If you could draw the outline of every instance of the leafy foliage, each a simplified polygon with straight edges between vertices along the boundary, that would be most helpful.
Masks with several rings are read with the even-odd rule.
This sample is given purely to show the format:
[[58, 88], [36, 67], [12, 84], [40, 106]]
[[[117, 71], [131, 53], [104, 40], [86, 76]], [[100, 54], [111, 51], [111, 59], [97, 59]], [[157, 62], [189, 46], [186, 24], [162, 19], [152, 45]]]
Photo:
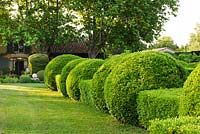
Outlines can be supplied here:
[[179, 105], [179, 103], [180, 97], [183, 91], [182, 87], [181, 89], [169, 89], [151, 90], [140, 91], [137, 100], [137, 111], [139, 120], [139, 124], [146, 128], [150, 125], [149, 122], [150, 120], [157, 119], [165, 119], [174, 117], [178, 117]]
[[49, 62], [45, 68], [44, 77], [45, 75], [44, 79], [46, 86], [53, 90], [57, 90], [56, 88], [55, 77], [56, 75], [61, 73], [63, 67], [69, 62], [76, 59], [79, 59], [80, 57], [73, 55], [68, 54], [65, 54], [58, 56], [53, 59]]
[[158, 39], [156, 43], [151, 46], [151, 48], [161, 48], [165, 47], [169, 48], [173, 50], [176, 50], [178, 47], [174, 42], [172, 38], [168, 36], [164, 36], [164, 37]]
[[41, 70], [37, 72], [37, 77], [38, 77], [40, 81], [44, 81], [44, 70]]
[[61, 88], [60, 82], [61, 84], [60, 80], [61, 82], [61, 76], [62, 75], [58, 74], [55, 76], [56, 88], [59, 92], [61, 91], [60, 86]]
[[104, 87], [104, 94], [106, 102], [108, 108], [110, 113], [117, 119], [122, 122], [125, 122], [133, 124], [137, 124], [138, 115], [137, 114], [137, 104], [136, 99], [139, 91], [145, 90], [149, 90], [153, 89], [179, 87], [181, 82], [181, 78], [180, 74], [179, 69], [174, 58], [167, 54], [159, 52], [153, 51], [142, 51], [144, 52], [139, 52], [132, 54], [126, 56], [120, 64], [116, 66], [107, 78]]
[[19, 79], [19, 82], [22, 83], [31, 83], [32, 81], [30, 76], [28, 75], [21, 75]]
[[86, 104], [91, 105], [89, 106], [94, 106], [93, 100], [91, 94], [92, 84], [92, 80], [81, 80], [80, 85], [79, 83], [80, 95], [81, 93], [80, 97], [80, 101], [85, 103]]
[[126, 54], [120, 54], [122, 55], [117, 55], [113, 56], [104, 63], [97, 71], [94, 75], [92, 81], [92, 85], [91, 94], [94, 101], [94, 103], [97, 109], [98, 109], [104, 112], [108, 112], [108, 109], [107, 109], [104, 97], [104, 86], [106, 79], [110, 73], [117, 64], [119, 64], [122, 59]]
[[167, 134], [171, 133], [176, 134], [200, 134], [200, 127], [199, 129], [200, 123], [200, 118], [196, 117], [183, 117], [179, 118], [174, 118], [163, 120], [157, 120], [151, 121], [151, 125], [148, 129], [150, 132], [150, 134]]
[[61, 82], [60, 80], [61, 84], [60, 82], [61, 94], [62, 92], [63, 96], [68, 97], [67, 92], [66, 85], [66, 81], [67, 77], [72, 69], [76, 67], [75, 66], [82, 62], [83, 61], [87, 59], [80, 58], [82, 59], [78, 59], [71, 61], [64, 66], [61, 73]]
[[39, 54], [34, 54], [29, 56], [28, 59], [28, 63], [30, 71], [30, 74], [36, 73], [41, 70], [44, 70], [49, 61], [48, 55], [44, 54], [41, 54], [37, 53]]
[[92, 79], [92, 78], [94, 74], [103, 63], [105, 61], [98, 59], [89, 59], [85, 61], [84, 61], [79, 64], [73, 69], [70, 72], [67, 78], [66, 83], [67, 88], [67, 92], [70, 98], [74, 99], [75, 100], [80, 100], [80, 91], [79, 87], [78, 87], [81, 80], [85, 80]]
[[188, 77], [184, 84], [184, 92], [181, 98], [180, 107], [180, 115], [198, 116], [200, 116], [200, 65], [198, 65], [191, 73]]

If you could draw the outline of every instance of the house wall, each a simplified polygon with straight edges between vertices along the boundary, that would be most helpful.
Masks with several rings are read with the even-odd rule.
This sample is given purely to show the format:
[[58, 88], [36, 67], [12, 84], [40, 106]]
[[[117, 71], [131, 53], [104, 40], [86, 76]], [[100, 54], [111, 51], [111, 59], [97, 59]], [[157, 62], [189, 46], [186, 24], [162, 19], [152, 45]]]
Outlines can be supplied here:
[[9, 59], [2, 57], [0, 57], [0, 68], [8, 68], [9, 66]]

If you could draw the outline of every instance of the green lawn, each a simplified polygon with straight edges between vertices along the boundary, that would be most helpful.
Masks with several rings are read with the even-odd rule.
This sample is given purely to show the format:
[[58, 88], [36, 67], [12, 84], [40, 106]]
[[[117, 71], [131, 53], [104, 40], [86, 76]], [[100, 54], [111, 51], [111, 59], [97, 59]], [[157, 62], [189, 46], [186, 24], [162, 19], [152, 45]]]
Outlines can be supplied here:
[[110, 115], [102, 113], [97, 110], [79, 102], [75, 102], [69, 99], [63, 98], [61, 94], [57, 92], [50, 91], [42, 84], [20, 84], [2, 85], [1, 83], [0, 88], [0, 134], [144, 134], [148, 133], [144, 130], [133, 126], [121, 124], [114, 120]]

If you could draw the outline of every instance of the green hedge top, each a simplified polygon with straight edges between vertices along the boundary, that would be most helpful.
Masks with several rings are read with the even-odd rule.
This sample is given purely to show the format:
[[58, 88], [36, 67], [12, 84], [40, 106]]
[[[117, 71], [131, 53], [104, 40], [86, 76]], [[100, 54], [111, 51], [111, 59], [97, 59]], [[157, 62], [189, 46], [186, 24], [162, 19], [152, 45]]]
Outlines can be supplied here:
[[36, 73], [41, 70], [44, 70], [46, 65], [48, 64], [49, 60], [48, 55], [44, 54], [37, 53], [37, 54], [30, 55], [28, 58], [28, 65], [30, 70], [30, 74]]
[[87, 60], [82, 62], [75, 67], [75, 68], [71, 70], [67, 78], [66, 82], [67, 88], [67, 92], [70, 98], [74, 99], [75, 100], [79, 100], [80, 98], [80, 91], [78, 87], [79, 85], [80, 80], [83, 80], [92, 79], [93, 75], [97, 70], [103, 63], [105, 61], [98, 59], [89, 59]]
[[150, 127], [148, 129], [150, 132], [150, 134], [200, 134], [200, 117], [182, 117], [180, 118], [171, 118], [163, 120], [152, 120], [151, 123]]
[[49, 88], [53, 90], [57, 90], [56, 88], [55, 77], [56, 75], [61, 73], [63, 67], [69, 62], [76, 59], [77, 59], [81, 58], [78, 56], [67, 54], [63, 54], [65, 55], [61, 55], [56, 57], [50, 61], [47, 65], [45, 69], [44, 76], [45, 76], [44, 79], [45, 83]]
[[92, 84], [91, 94], [94, 101], [94, 103], [97, 109], [98, 109], [104, 112], [108, 112], [108, 109], [107, 109], [104, 97], [104, 85], [107, 77], [115, 66], [120, 63], [120, 62], [122, 59], [126, 54], [120, 54], [122, 55], [117, 55], [113, 56], [110, 58], [103, 64], [101, 66], [94, 75], [93, 77]]
[[149, 126], [149, 121], [155, 119], [165, 119], [171, 117], [178, 117], [179, 107], [179, 103], [180, 97], [183, 92], [183, 89], [182, 88], [178, 89], [169, 89], [151, 90], [147, 90], [139, 92], [139, 94], [137, 98], [137, 111], [139, 118], [139, 124], [146, 128]]
[[66, 81], [67, 77], [72, 69], [77, 65], [83, 61], [88, 60], [86, 59], [80, 58], [82, 59], [78, 59], [71, 61], [63, 67], [61, 74], [61, 85], [60, 89], [61, 87], [61, 91], [63, 95], [63, 96], [68, 97], [66, 87]]
[[198, 65], [191, 73], [188, 77], [185, 83], [184, 84], [184, 92], [181, 98], [180, 107], [180, 115], [185, 115], [196, 116], [200, 116], [200, 65]]
[[116, 66], [107, 78], [104, 88], [105, 99], [108, 107], [111, 114], [120, 121], [129, 123], [133, 124], [137, 124], [137, 111], [136, 109], [137, 105], [136, 100], [138, 92], [144, 90], [148, 90], [162, 88], [166, 88], [179, 87], [181, 79], [179, 75], [180, 73], [176, 63], [175, 59], [167, 54], [161, 52], [151, 51], [142, 51], [144, 52], [139, 52], [132, 54], [126, 56], [120, 64]]

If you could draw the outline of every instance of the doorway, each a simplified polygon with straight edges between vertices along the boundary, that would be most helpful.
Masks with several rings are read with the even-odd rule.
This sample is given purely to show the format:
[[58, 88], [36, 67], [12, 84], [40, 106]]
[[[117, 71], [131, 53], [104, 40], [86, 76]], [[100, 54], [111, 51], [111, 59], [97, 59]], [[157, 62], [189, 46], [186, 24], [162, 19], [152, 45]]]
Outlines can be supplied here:
[[22, 74], [22, 71], [24, 71], [24, 61], [22, 60], [16, 60], [15, 65], [15, 74], [20, 75]]

